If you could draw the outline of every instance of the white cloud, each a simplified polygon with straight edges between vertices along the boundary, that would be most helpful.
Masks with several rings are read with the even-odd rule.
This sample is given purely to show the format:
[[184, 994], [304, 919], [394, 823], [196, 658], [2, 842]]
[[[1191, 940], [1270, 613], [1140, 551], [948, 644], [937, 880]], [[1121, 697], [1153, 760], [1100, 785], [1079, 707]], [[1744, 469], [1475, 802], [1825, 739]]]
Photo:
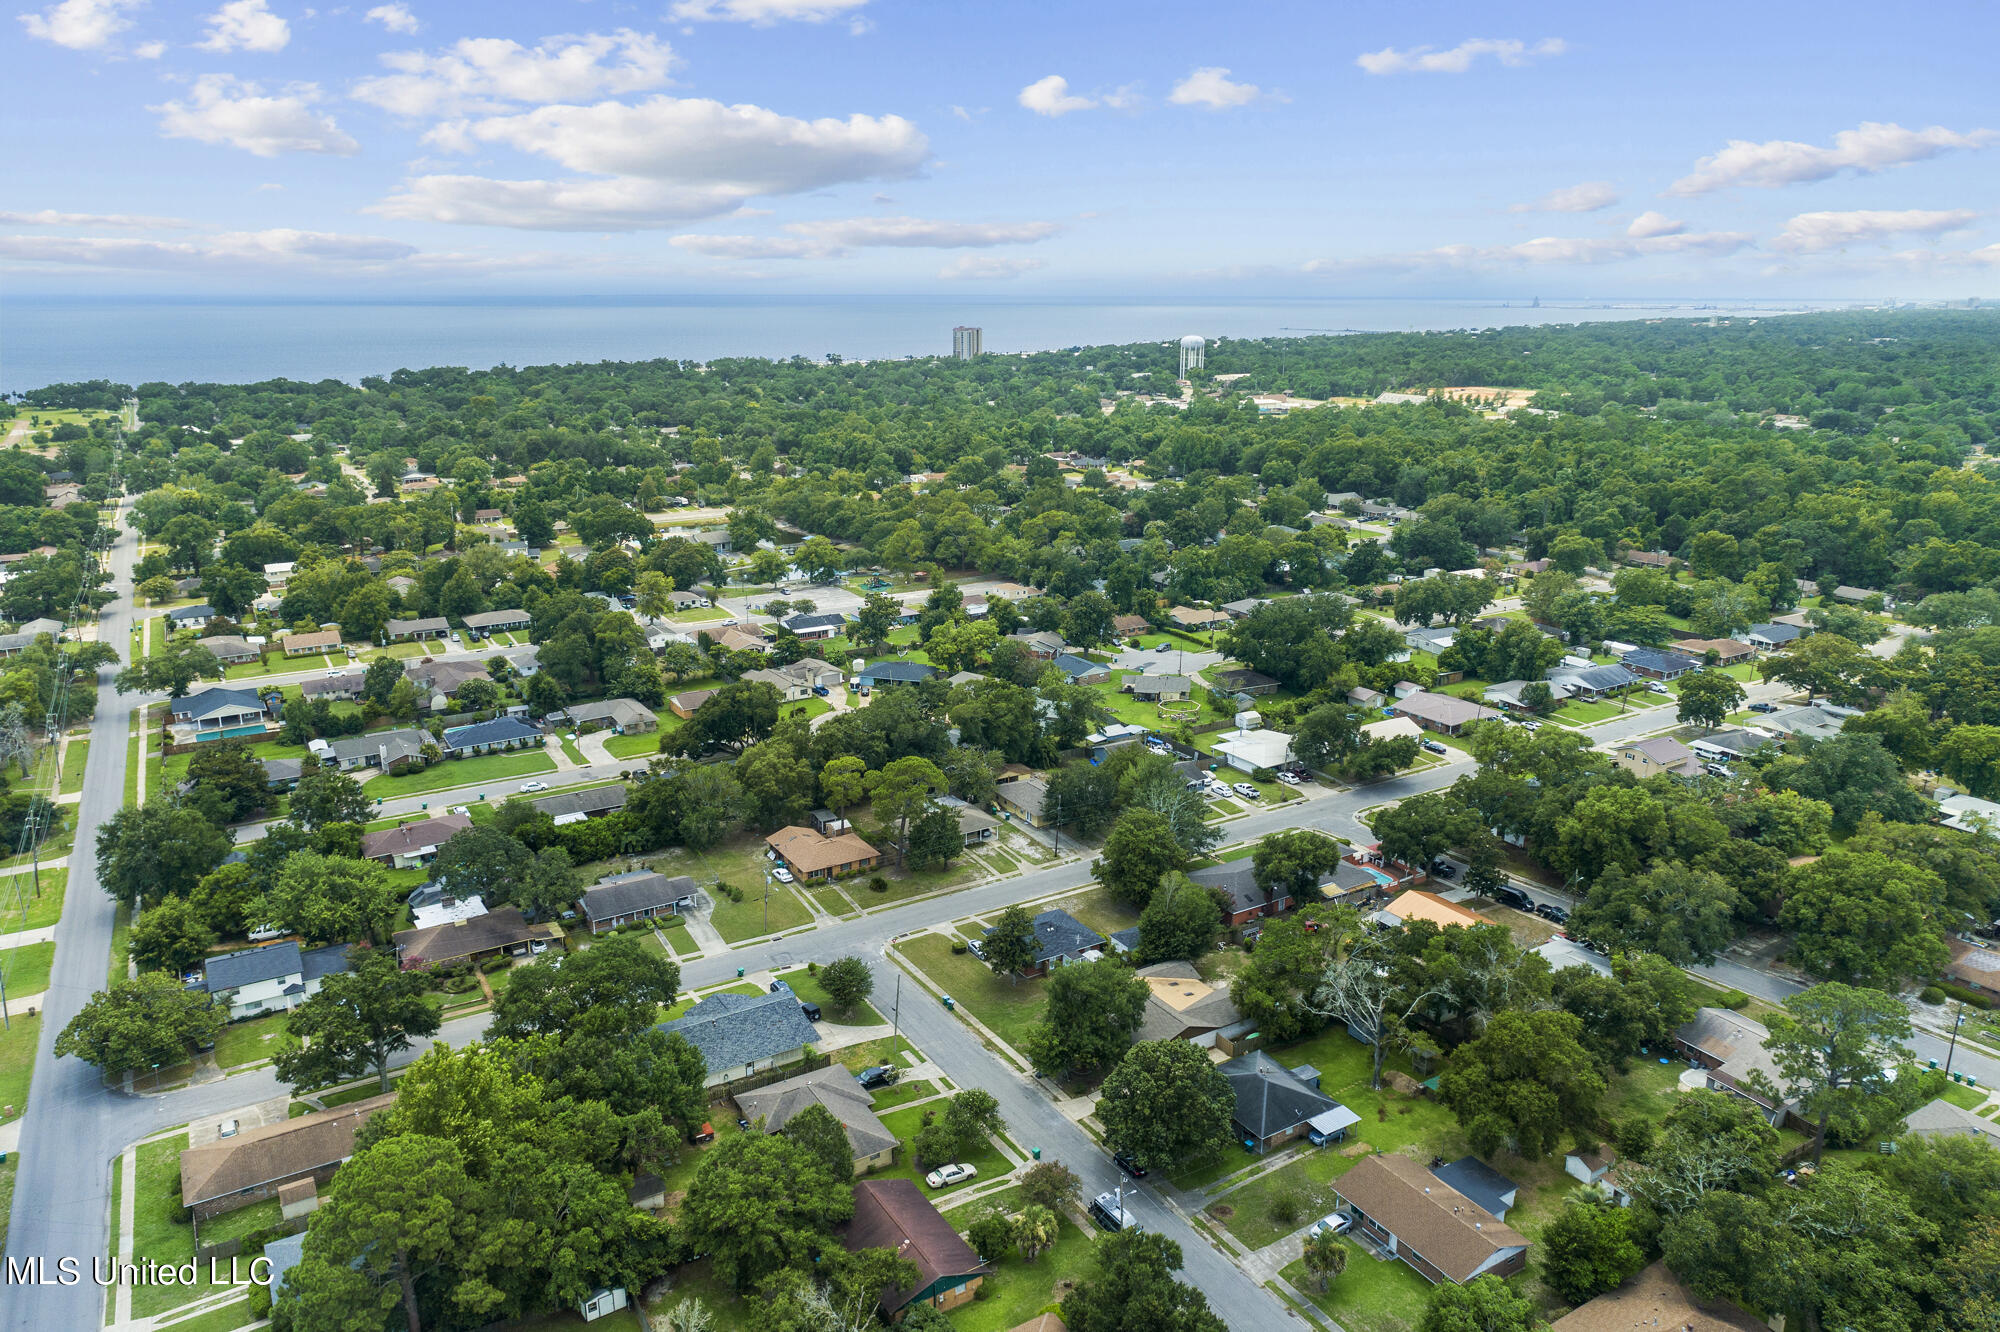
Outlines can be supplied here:
[[1509, 212], [1548, 212], [1581, 213], [1596, 211], [1615, 204], [1619, 197], [1614, 186], [1608, 182], [1599, 181], [1584, 183], [1551, 191], [1532, 203], [1511, 205]]
[[359, 144], [339, 128], [333, 119], [311, 108], [322, 99], [317, 84], [291, 84], [278, 96], [265, 96], [259, 86], [227, 75], [215, 74], [198, 77], [188, 101], [172, 101], [150, 109], [160, 114], [163, 136], [233, 146], [265, 158], [288, 152], [309, 152], [351, 156], [359, 150]]
[[546, 104], [651, 90], [665, 85], [675, 60], [671, 47], [654, 36], [623, 28], [614, 33], [553, 36], [530, 48], [505, 38], [465, 38], [438, 52], [409, 51], [384, 53], [380, 61], [394, 73], [359, 80], [352, 89], [355, 98], [402, 116], [460, 115], [503, 111], [518, 104]]
[[375, 6], [366, 11], [363, 21], [378, 23], [388, 32], [402, 34], [412, 34], [418, 31], [420, 24], [414, 13], [400, 0]]
[[1599, 265], [1662, 255], [1689, 254], [1722, 257], [1752, 246], [1754, 238], [1743, 232], [1688, 233], [1676, 231], [1648, 236], [1600, 237], [1541, 237], [1514, 244], [1497, 246], [1451, 245], [1428, 250], [1341, 260], [1315, 260], [1303, 266], [1307, 273], [1345, 275], [1359, 272], [1464, 270], [1541, 265]]
[[1400, 51], [1392, 47], [1358, 56], [1355, 63], [1371, 75], [1382, 75], [1401, 73], [1465, 73], [1480, 56], [1492, 56], [1502, 65], [1518, 67], [1530, 63], [1531, 58], [1561, 55], [1567, 50], [1567, 44], [1560, 38], [1545, 38], [1531, 46], [1520, 39], [1472, 38], [1446, 51], [1423, 45]]
[[657, 96], [635, 105], [607, 101], [590, 106], [552, 105], [519, 115], [449, 123], [433, 130], [426, 140], [447, 150], [467, 151], [482, 145], [501, 145], [546, 158], [567, 170], [609, 179], [499, 180], [467, 175], [423, 175], [406, 181], [401, 191], [368, 210], [391, 217], [550, 229], [598, 230], [660, 227], [731, 211], [754, 196], [795, 194], [862, 180], [903, 178], [917, 173], [929, 154], [928, 141], [914, 124], [898, 116], [797, 119], [761, 107]]
[[[864, 5], [868, 0], [678, 0], [669, 11], [672, 18], [688, 21], [721, 21], [749, 23], [758, 26], [770, 26], [783, 21], [821, 22], [848, 14]], [[856, 19], [853, 29], [857, 35], [866, 28], [865, 20]]]
[[1671, 195], [1692, 196], [1732, 187], [1778, 187], [1827, 179], [1845, 170], [1873, 173], [1928, 159], [1952, 150], [1980, 148], [2000, 137], [2000, 132], [1985, 128], [1962, 133], [1935, 126], [1913, 131], [1892, 123], [1865, 122], [1855, 129], [1838, 132], [1831, 148], [1785, 140], [1759, 142], [1732, 140], [1722, 151], [1699, 160], [1690, 174], [1673, 183], [1666, 192]]
[[1969, 251], [1955, 251], [1915, 250], [1896, 253], [1893, 258], [1904, 263], [1916, 266], [1961, 268], [1978, 267], [2000, 267], [2000, 242]]
[[1636, 239], [1646, 239], [1672, 235], [1685, 231], [1686, 223], [1668, 218], [1658, 211], [1648, 210], [1635, 217], [1628, 226], [1626, 232], [1627, 236]]
[[156, 60], [161, 58], [167, 50], [167, 44], [163, 41], [154, 40], [142, 43], [133, 48], [133, 53], [136, 58], [147, 60]]
[[1232, 82], [1228, 77], [1230, 70], [1222, 67], [1202, 67], [1196, 69], [1174, 86], [1167, 99], [1175, 105], [1201, 106], [1214, 111], [1247, 105], [1263, 94], [1255, 84]]
[[1882, 241], [1897, 235], [1912, 234], [1933, 236], [1968, 226], [1977, 216], [1972, 210], [1869, 210], [1808, 212], [1792, 217], [1772, 243], [1779, 248], [1808, 253]]
[[938, 278], [946, 280], [1007, 280], [1044, 267], [1044, 261], [1036, 258], [976, 255], [966, 255], [938, 271]]
[[387, 238], [282, 229], [226, 233], [200, 239], [172, 242], [138, 238], [0, 236], [0, 258], [59, 265], [125, 268], [190, 268], [228, 264], [341, 266], [385, 263], [409, 259], [419, 254], [415, 247]]
[[1024, 87], [1018, 95], [1019, 105], [1043, 116], [1055, 117], [1095, 107], [1099, 104], [1095, 99], [1070, 93], [1067, 81], [1063, 76], [1051, 74]]
[[973, 223], [929, 220], [909, 217], [858, 218], [787, 223], [785, 231], [836, 246], [941, 248], [979, 248], [1041, 241], [1061, 230], [1056, 223], [1040, 221], [1013, 223]]
[[33, 212], [0, 211], [0, 224], [64, 227], [103, 227], [125, 229], [162, 229], [183, 228], [192, 224], [180, 219], [140, 215], [77, 213], [45, 209]]
[[218, 53], [226, 53], [238, 50], [266, 53], [281, 51], [290, 40], [290, 25], [285, 19], [270, 12], [266, 0], [228, 0], [216, 11], [207, 17], [208, 36], [198, 44], [200, 49]]
[[141, 0], [61, 0], [38, 13], [26, 13], [18, 16], [29, 36], [75, 50], [94, 50], [103, 48], [116, 34], [133, 26], [124, 13], [138, 6]]
[[828, 256], [833, 252], [817, 242], [794, 238], [689, 234], [672, 237], [669, 242], [673, 246], [694, 251], [712, 257], [729, 259], [820, 258]]

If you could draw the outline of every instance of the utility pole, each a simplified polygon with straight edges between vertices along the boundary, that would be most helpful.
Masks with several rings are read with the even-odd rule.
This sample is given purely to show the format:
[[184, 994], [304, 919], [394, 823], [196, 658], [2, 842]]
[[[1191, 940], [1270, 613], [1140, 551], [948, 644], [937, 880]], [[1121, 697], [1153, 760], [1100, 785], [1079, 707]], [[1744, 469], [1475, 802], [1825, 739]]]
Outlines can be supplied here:
[[1944, 1071], [1948, 1079], [1950, 1075], [1952, 1063], [1955, 1056], [1955, 1046], [1963, 1021], [1964, 1003], [1960, 1000], [1953, 1000], [1954, 1021]]
[[899, 1057], [900, 1051], [900, 994], [901, 970], [896, 971], [896, 985], [892, 1008], [892, 1036], [891, 1059]]

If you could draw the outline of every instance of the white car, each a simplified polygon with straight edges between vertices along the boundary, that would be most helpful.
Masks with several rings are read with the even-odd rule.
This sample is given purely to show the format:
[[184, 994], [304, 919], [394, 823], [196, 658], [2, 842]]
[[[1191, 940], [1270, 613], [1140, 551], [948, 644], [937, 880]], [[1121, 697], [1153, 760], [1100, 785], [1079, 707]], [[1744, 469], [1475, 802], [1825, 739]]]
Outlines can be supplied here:
[[548, 784], [538, 780], [522, 783], [517, 790], [524, 793], [545, 791], [549, 789]]
[[1656, 681], [1648, 684], [1648, 691], [1654, 694], [1665, 696], [1670, 696], [1671, 692], [1665, 684]]
[[926, 1177], [926, 1181], [931, 1188], [943, 1188], [976, 1178], [976, 1168], [967, 1162], [943, 1166], [929, 1173]]
[[1334, 1212], [1314, 1223], [1308, 1233], [1312, 1238], [1326, 1233], [1339, 1234], [1351, 1225], [1351, 1217]]
[[327, 678], [335, 678], [344, 677], [347, 673], [345, 669], [339, 668], [329, 668], [326, 672]]
[[1291, 786], [1301, 786], [1301, 779], [1298, 774], [1287, 771], [1283, 771], [1277, 774], [1277, 780]]
[[530, 953], [538, 956], [544, 954], [548, 951], [549, 945], [548, 940], [532, 940], [530, 944]]
[[777, 881], [788, 884], [794, 882], [794, 875], [787, 869], [781, 866], [772, 870], [772, 875]]
[[1258, 787], [1249, 783], [1236, 783], [1231, 788], [1235, 794], [1246, 799], [1258, 799], [1261, 793]]

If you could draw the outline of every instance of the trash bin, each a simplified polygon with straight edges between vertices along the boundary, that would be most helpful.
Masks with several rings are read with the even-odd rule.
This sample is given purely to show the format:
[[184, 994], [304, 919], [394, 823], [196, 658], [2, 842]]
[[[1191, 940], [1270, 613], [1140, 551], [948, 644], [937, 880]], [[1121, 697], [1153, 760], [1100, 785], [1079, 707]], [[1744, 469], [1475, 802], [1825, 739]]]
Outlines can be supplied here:
[[955, 1011], [955, 1001], [953, 997], [947, 994], [942, 996], [942, 1001], [943, 1005], [948, 1010]]
[[740, 980], [745, 974], [745, 968], [739, 966], [736, 970], [736, 974]]
[[[1032, 1159], [1038, 1161], [1041, 1159], [1041, 1149], [1034, 1146], [1031, 1150]], [[4, 1162], [4, 1154], [0, 1154], [0, 1162]]]

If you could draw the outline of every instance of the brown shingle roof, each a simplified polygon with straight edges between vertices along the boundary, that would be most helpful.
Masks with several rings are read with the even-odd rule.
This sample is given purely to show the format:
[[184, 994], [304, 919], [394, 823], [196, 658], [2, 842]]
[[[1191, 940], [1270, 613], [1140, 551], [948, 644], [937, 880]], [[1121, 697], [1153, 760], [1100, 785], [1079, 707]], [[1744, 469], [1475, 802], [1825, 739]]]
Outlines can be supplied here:
[[1499, 1251], [1528, 1245], [1527, 1239], [1408, 1157], [1394, 1155], [1365, 1157], [1335, 1183], [1338, 1193], [1453, 1281], [1466, 1282]]
[[855, 1158], [868, 1157], [895, 1146], [899, 1139], [885, 1128], [872, 1109], [874, 1099], [843, 1066], [837, 1064], [737, 1095], [734, 1099], [742, 1115], [753, 1122], [762, 1120], [765, 1133], [780, 1132], [792, 1118], [814, 1104], [823, 1107], [842, 1125]]
[[560, 937], [560, 931], [548, 924], [529, 924], [516, 907], [501, 907], [467, 920], [400, 932], [393, 937], [404, 968], [446, 963], [541, 938], [554, 940]]
[[1697, 1301], [1689, 1290], [1660, 1262], [1655, 1262], [1617, 1289], [1593, 1299], [1555, 1322], [1549, 1332], [1635, 1332], [1640, 1329], [1661, 1332], [1767, 1332], [1763, 1323], [1729, 1304]]
[[968, 1277], [988, 1270], [952, 1226], [922, 1194], [912, 1180], [863, 1180], [854, 1186], [855, 1217], [844, 1228], [843, 1243], [850, 1253], [885, 1247], [917, 1265], [919, 1275], [914, 1286], [906, 1289], [886, 1288], [880, 1303], [891, 1314], [909, 1302], [917, 1292], [946, 1276]]
[[810, 828], [792, 825], [766, 837], [767, 842], [789, 866], [800, 872], [812, 873], [879, 856], [879, 851], [857, 836], [849, 832], [829, 838]]
[[439, 847], [452, 836], [471, 827], [470, 816], [448, 813], [433, 818], [413, 821], [394, 828], [366, 834], [362, 838], [362, 858], [371, 860], [388, 855], [404, 854], [428, 848]]
[[239, 1136], [183, 1151], [180, 1158], [182, 1202], [189, 1207], [338, 1163], [352, 1154], [357, 1130], [374, 1113], [395, 1101], [395, 1092], [354, 1102], [345, 1106], [246, 1131]]

